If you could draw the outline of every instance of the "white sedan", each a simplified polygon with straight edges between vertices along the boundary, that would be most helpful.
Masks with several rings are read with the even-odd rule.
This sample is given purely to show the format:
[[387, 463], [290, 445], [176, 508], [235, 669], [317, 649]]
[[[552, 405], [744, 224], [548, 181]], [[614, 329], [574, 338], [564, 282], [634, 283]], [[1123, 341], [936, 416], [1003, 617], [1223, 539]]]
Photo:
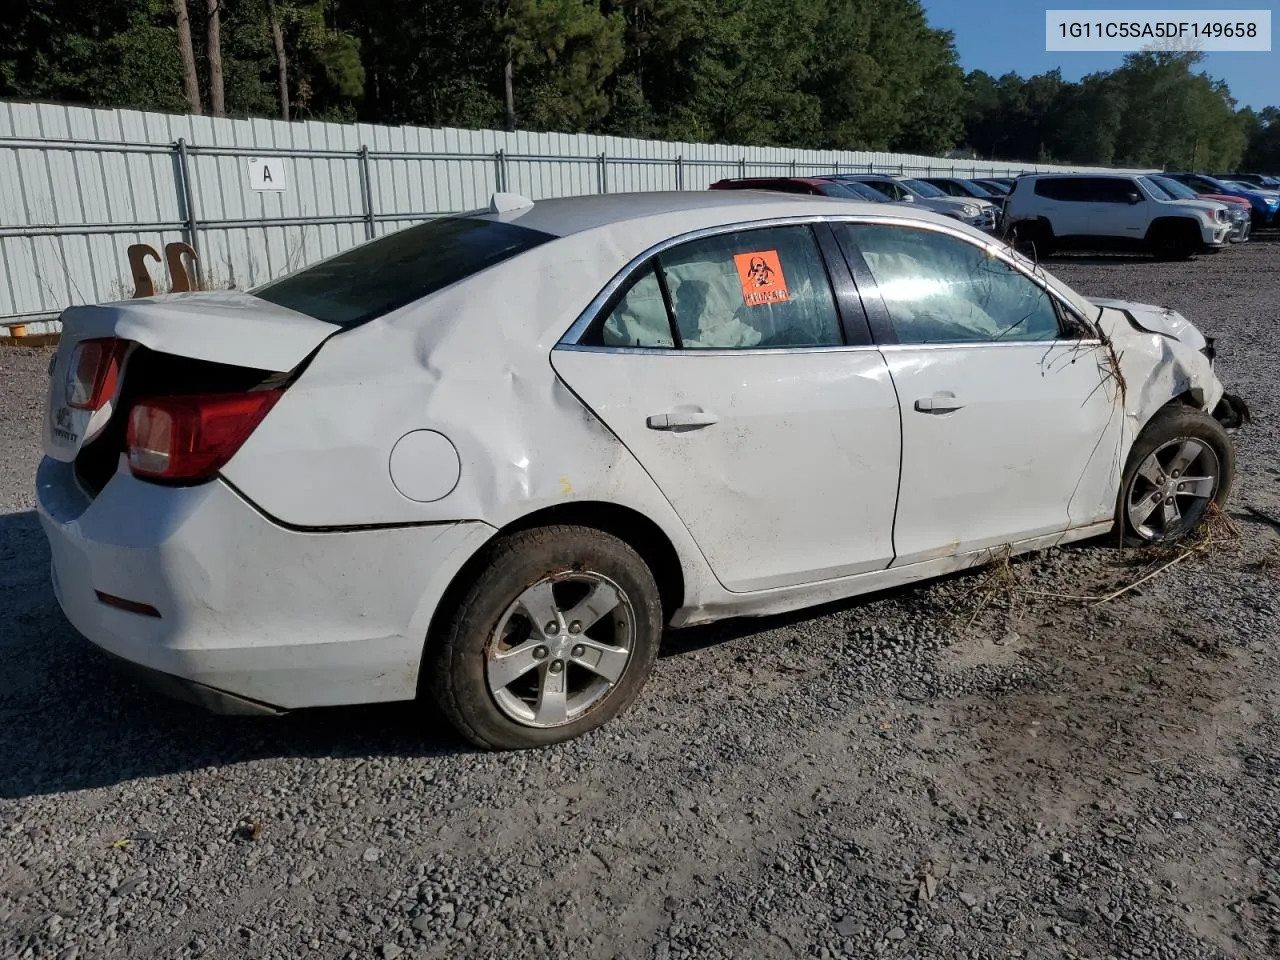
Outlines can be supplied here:
[[1243, 414], [1212, 371], [1212, 345], [1177, 312], [1081, 296], [982, 232], [924, 210], [773, 193], [720, 191], [599, 196], [536, 202], [499, 193], [488, 209], [437, 220], [379, 238], [247, 293], [191, 293], [68, 308], [51, 378], [38, 497], [57, 597], [70, 622], [91, 641], [173, 693], [223, 712], [274, 713], [295, 708], [433, 697], [464, 737], [486, 748], [523, 748], [566, 740], [604, 724], [636, 699], [653, 665], [664, 628], [791, 610], [979, 565], [998, 551], [1023, 552], [1115, 531], [1134, 544], [1184, 537], [1227, 497], [1236, 463], [1228, 430]]

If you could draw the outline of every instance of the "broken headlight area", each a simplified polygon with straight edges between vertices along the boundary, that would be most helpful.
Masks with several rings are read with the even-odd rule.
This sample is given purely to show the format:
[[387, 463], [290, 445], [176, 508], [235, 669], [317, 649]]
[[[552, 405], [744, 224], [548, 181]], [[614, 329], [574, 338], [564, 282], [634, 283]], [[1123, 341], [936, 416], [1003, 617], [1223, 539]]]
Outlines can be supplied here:
[[1243, 399], [1233, 394], [1224, 393], [1213, 412], [1213, 416], [1227, 429], [1234, 429], [1251, 420], [1251, 416], [1247, 405]]

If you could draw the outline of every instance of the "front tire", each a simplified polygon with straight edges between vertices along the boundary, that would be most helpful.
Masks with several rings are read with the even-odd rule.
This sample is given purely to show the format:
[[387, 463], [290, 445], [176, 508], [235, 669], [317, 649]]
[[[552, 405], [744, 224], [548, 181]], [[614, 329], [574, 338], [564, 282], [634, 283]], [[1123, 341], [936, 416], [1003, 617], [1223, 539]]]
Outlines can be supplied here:
[[1166, 223], [1155, 228], [1149, 240], [1150, 251], [1157, 261], [1167, 262], [1191, 259], [1199, 240], [1198, 231], [1193, 239], [1191, 231], [1196, 228]]
[[1236, 466], [1234, 448], [1224, 428], [1210, 416], [1194, 408], [1178, 405], [1163, 408], [1146, 426], [1132, 447], [1123, 476], [1115, 516], [1126, 546], [1141, 546], [1172, 543], [1187, 537], [1205, 521], [1213, 506], [1223, 507], [1230, 493]]
[[503, 536], [487, 549], [479, 575], [429, 645], [424, 662], [428, 689], [444, 714], [467, 740], [486, 749], [529, 749], [573, 739], [608, 722], [636, 700], [656, 660], [663, 629], [662, 603], [653, 575], [639, 555], [619, 538], [589, 527], [549, 526]]

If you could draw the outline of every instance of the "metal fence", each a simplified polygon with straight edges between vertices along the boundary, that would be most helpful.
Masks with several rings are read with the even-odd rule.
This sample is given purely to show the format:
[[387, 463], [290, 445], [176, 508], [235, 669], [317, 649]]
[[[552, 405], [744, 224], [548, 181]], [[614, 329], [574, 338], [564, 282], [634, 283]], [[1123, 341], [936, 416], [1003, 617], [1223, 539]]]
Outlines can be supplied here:
[[[133, 291], [126, 247], [145, 242], [160, 250], [172, 240], [186, 241], [198, 252], [197, 279], [206, 287], [248, 287], [409, 223], [483, 206], [494, 191], [512, 191], [537, 199], [566, 195], [651, 190], [701, 190], [722, 177], [882, 172], [919, 175], [1010, 176], [1023, 172], [1089, 169], [942, 159], [900, 154], [818, 151], [645, 141], [610, 137], [210, 118], [0, 102], [0, 327], [22, 322], [33, 332], [69, 304], [123, 299]], [[277, 170], [270, 189], [253, 175], [265, 168]]]

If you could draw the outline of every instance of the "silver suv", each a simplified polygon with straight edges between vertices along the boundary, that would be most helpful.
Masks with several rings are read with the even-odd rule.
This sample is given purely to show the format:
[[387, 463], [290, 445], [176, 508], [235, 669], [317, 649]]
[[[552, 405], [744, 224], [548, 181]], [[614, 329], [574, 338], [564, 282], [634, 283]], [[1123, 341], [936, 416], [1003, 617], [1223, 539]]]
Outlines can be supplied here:
[[1017, 245], [1033, 245], [1040, 256], [1065, 248], [1143, 250], [1162, 260], [1185, 259], [1197, 253], [1220, 250], [1229, 244], [1234, 225], [1226, 205], [1218, 201], [1173, 199], [1155, 183], [1141, 175], [1041, 174], [1019, 176], [1005, 206], [1004, 235]]

